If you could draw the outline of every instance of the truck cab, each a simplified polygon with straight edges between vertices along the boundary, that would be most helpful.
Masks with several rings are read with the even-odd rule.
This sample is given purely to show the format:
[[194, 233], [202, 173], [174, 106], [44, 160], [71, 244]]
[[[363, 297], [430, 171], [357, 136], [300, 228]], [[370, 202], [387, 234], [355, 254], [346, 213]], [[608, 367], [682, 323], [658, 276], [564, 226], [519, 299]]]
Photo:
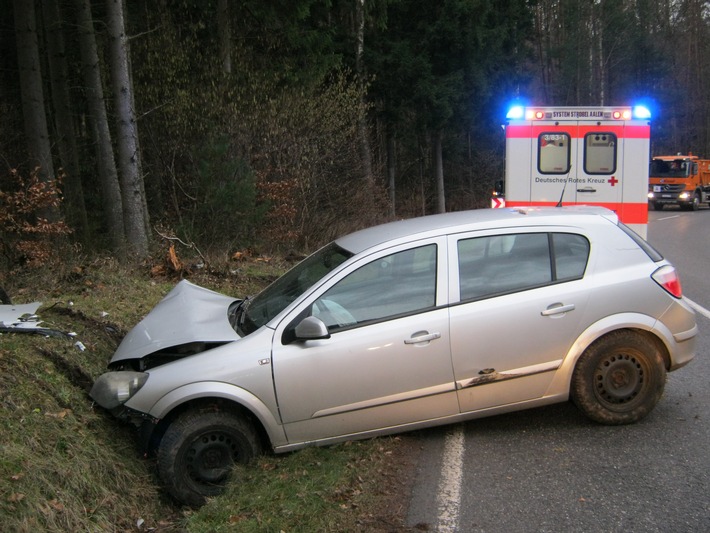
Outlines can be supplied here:
[[681, 209], [692, 210], [698, 210], [701, 204], [707, 204], [710, 200], [710, 160], [700, 159], [696, 156], [691, 154], [686, 155], [679, 154], [666, 156], [655, 156], [651, 161], [649, 169], [649, 187], [648, 198], [650, 206], [659, 211], [668, 205], [678, 205]]

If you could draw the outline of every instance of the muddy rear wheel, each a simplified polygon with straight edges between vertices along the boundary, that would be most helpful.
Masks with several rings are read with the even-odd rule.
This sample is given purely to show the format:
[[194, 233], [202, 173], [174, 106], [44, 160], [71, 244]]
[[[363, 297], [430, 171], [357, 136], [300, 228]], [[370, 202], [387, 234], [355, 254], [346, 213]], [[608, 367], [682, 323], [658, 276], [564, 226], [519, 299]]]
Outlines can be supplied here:
[[571, 384], [571, 398], [582, 412], [591, 419], [604, 424], [615, 425], [634, 423], [642, 419], [651, 412], [661, 397], [665, 386], [666, 372], [662, 356], [656, 344], [642, 333], [629, 330], [620, 330], [609, 334], [597, 340], [582, 355], [576, 365]]

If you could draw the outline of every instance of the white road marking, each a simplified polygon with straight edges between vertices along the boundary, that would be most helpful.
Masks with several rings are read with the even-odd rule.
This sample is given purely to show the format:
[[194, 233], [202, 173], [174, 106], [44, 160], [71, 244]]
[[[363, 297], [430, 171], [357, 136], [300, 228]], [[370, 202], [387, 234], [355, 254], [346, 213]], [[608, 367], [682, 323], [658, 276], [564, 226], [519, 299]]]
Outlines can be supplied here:
[[[445, 438], [441, 475], [437, 492], [438, 523], [437, 531], [443, 533], [452, 533], [458, 530], [459, 513], [461, 502], [461, 491], [463, 472], [463, 460], [465, 448], [465, 443], [462, 425], [455, 425], [447, 434]], [[710, 319], [710, 311], [684, 296], [684, 300], [698, 313]]]
[[683, 299], [698, 313], [704, 316], [709, 319], [710, 319], [710, 311], [701, 306], [688, 298], [684, 296]]
[[463, 473], [463, 460], [465, 445], [463, 429], [461, 425], [456, 425], [446, 434], [444, 448], [442, 470], [437, 493], [438, 523], [437, 532], [455, 532], [458, 528], [459, 511], [461, 500], [461, 488]]
[[657, 219], [658, 221], [667, 220], [671, 219], [678, 218], [681, 216], [679, 215], [674, 215], [670, 216], [664, 217]]

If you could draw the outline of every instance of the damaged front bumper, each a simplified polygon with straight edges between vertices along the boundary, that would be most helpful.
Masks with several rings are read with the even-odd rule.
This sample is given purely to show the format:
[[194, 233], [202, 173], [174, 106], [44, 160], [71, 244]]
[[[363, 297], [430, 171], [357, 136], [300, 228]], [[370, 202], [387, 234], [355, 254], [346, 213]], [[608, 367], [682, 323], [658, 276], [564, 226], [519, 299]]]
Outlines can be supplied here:
[[147, 456], [154, 450], [157, 443], [155, 436], [157, 435], [156, 431], [161, 421], [147, 414], [130, 408], [124, 405], [120, 405], [107, 411], [118, 420], [131, 426], [137, 431], [137, 441], [143, 454]]
[[89, 394], [96, 403], [107, 410], [117, 419], [137, 427], [139, 440], [143, 451], [147, 454], [152, 447], [151, 440], [159, 421], [147, 414], [130, 408], [124, 405], [147, 381], [149, 374], [144, 372], [124, 371], [113, 371], [101, 375], [95, 382]]

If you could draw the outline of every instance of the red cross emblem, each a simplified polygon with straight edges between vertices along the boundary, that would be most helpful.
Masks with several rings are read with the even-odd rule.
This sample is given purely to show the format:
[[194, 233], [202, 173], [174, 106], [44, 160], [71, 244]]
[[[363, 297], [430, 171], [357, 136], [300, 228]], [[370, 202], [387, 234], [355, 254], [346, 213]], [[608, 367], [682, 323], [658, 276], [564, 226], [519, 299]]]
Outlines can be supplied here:
[[608, 181], [611, 185], [613, 188], [618, 182], [618, 181], [613, 175]]

